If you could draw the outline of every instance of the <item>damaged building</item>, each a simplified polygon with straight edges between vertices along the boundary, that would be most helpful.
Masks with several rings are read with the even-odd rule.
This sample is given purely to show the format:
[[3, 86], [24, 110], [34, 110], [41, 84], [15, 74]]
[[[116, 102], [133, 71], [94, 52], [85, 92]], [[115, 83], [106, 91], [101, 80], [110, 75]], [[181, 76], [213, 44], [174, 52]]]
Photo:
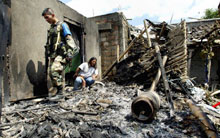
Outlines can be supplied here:
[[[10, 9], [11, 13], [11, 45], [7, 45], [8, 51], [4, 54], [9, 56], [6, 62], [9, 64], [7, 69], [9, 81], [4, 82], [8, 88], [3, 90], [4, 91], [5, 99], [9, 99], [11, 101], [22, 99], [33, 98], [31, 97], [47, 94], [47, 89], [45, 85], [45, 63], [44, 46], [47, 40], [47, 31], [49, 27], [49, 24], [45, 22], [44, 18], [41, 15], [42, 11], [49, 5], [55, 11], [56, 15], [60, 20], [64, 20], [69, 26], [74, 38], [76, 42], [81, 48], [80, 55], [78, 59], [78, 65], [82, 62], [93, 56], [97, 56], [99, 63], [100, 59], [98, 43], [98, 31], [96, 23], [88, 19], [84, 16], [75, 11], [67, 6], [61, 2], [53, 0], [48, 1], [11, 1], [11, 5]], [[87, 48], [87, 44], [89, 44]], [[100, 69], [100, 63], [99, 66]]]
[[[98, 24], [100, 45], [101, 53], [101, 66], [103, 74], [107, 69], [113, 62], [114, 61], [118, 59], [121, 54], [125, 51], [128, 46], [128, 43], [127, 43], [130, 38], [129, 33], [129, 25], [126, 18], [123, 14], [124, 13], [116, 13], [118, 12], [109, 14], [106, 15], [98, 16], [90, 18]], [[114, 68], [108, 75], [110, 77], [111, 77], [116, 74], [114, 73], [116, 72]]]
[[[218, 39], [219, 41], [218, 30], [219, 23], [219, 18], [215, 19], [209, 19], [190, 22], [187, 22], [188, 35], [187, 40], [188, 49], [189, 55], [189, 61], [188, 75], [191, 77], [196, 77], [195, 79], [199, 84], [204, 83], [207, 81], [212, 85], [212, 84], [216, 86], [219, 82], [219, 65], [220, 55], [218, 54], [220, 49]], [[207, 70], [205, 64], [206, 66], [205, 55], [205, 50], [206, 46], [211, 47], [212, 47], [210, 52], [209, 50], [209, 53], [213, 53], [210, 58], [211, 61], [210, 64], [209, 78], [206, 77]], [[216, 39], [211, 42], [212, 40], [210, 39]]]
[[[11, 78], [4, 81], [3, 93], [6, 101], [13, 101], [21, 99], [25, 99], [46, 94], [48, 93], [45, 85], [45, 77], [44, 79], [45, 67], [44, 46], [46, 43], [48, 25], [44, 20], [40, 13], [49, 5], [54, 10], [60, 20], [64, 20], [69, 26], [75, 40], [80, 47], [81, 48], [80, 53], [73, 62], [75, 67], [66, 70], [73, 70], [81, 63], [88, 60], [90, 57], [95, 56], [98, 60], [98, 67], [100, 76], [106, 69], [127, 47], [128, 33], [128, 24], [123, 14], [121, 13], [115, 13], [98, 17], [87, 18], [67, 6], [61, 2], [52, 0], [45, 2], [37, 1], [39, 2], [31, 1], [27, 2], [21, 1], [12, 1], [8, 10], [8, 15], [12, 21], [7, 23], [12, 27], [11, 32], [8, 30], [11, 34], [10, 38], [12, 43], [3, 44], [5, 50], [3, 55], [8, 55], [8, 58], [5, 58], [4, 62], [7, 62], [8, 66], [4, 68], [4, 74], [8, 74], [3, 78]], [[2, 3], [3, 7], [6, 4]], [[37, 4], [37, 8], [35, 8]]]
[[[145, 29], [134, 32], [123, 13], [114, 13], [88, 18], [84, 16], [57, 0], [37, 1], [31, 0], [27, 1], [19, 0], [14, 1], [0, 1], [0, 32], [1, 55], [0, 59], [1, 63], [1, 91], [3, 103], [1, 115], [0, 134], [4, 137], [24, 138], [29, 137], [63, 137], [67, 138], [78, 137], [129, 137], [127, 138], [142, 137], [218, 137], [220, 125], [220, 109], [210, 106], [217, 103], [219, 93], [215, 91], [218, 87], [212, 91], [199, 87], [206, 78], [204, 60], [200, 58], [201, 51], [207, 43], [217, 20], [207, 20], [195, 22], [188, 22], [182, 21], [178, 24], [170, 25], [164, 22], [160, 23], [155, 23], [148, 20], [144, 20]], [[49, 6], [53, 9], [60, 20], [64, 20], [69, 26], [75, 41], [80, 47], [80, 53], [73, 61], [72, 66], [66, 69], [66, 78], [70, 77], [78, 65], [83, 62], [94, 56], [98, 58], [98, 64], [99, 74], [102, 79], [90, 87], [84, 90], [72, 91], [66, 91], [59, 95], [52, 97], [48, 97], [48, 92], [45, 80], [45, 59], [44, 55], [47, 31], [49, 27], [41, 15], [42, 11]], [[212, 49], [215, 54], [212, 62], [209, 85], [216, 82], [218, 51], [218, 42]], [[71, 88], [72, 84], [70, 83], [66, 88]]]

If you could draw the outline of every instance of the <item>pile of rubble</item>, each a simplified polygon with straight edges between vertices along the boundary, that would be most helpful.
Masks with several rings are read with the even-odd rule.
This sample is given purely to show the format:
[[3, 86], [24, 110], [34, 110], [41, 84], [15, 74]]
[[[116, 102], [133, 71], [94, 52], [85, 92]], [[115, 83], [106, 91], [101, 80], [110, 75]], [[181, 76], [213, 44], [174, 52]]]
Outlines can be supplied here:
[[94, 137], [98, 138], [105, 137], [131, 137], [129, 138], [139, 137], [204, 137], [205, 135], [200, 126], [198, 121], [193, 117], [184, 101], [185, 95], [177, 92], [173, 93], [173, 96], [175, 100], [175, 116], [171, 118], [169, 116], [169, 108], [165, 98], [165, 94], [159, 91], [158, 93], [161, 99], [161, 105], [160, 109], [157, 113], [155, 119], [150, 122], [141, 122], [133, 118], [131, 112], [131, 104], [133, 100], [137, 95], [137, 91], [141, 89], [142, 86], [135, 85], [127, 86], [120, 86], [111, 82], [105, 82], [105, 86], [97, 84], [84, 91], [77, 91], [65, 93], [62, 95], [58, 95], [54, 97], [34, 99], [27, 101], [21, 101], [16, 103], [12, 103], [3, 109], [2, 121], [1, 128], [3, 137], [20, 138], [56, 137], [54, 138], [62, 137], [68, 138], [79, 137]]
[[150, 84], [155, 76], [159, 67], [158, 61], [154, 46], [155, 41], [159, 43], [160, 51], [161, 55], [163, 56], [167, 55], [168, 57], [165, 68], [167, 74], [173, 72], [180, 74], [180, 76], [187, 76], [187, 57], [186, 34], [186, 27], [185, 22], [181, 22], [181, 23], [175, 26], [171, 26], [164, 23], [160, 24], [161, 25], [156, 25], [152, 23], [153, 28], [152, 31], [155, 31], [156, 39], [152, 39], [153, 46], [149, 47], [147, 44], [147, 38], [141, 37], [134, 42], [132, 47], [129, 52], [129, 56], [125, 59], [120, 62], [116, 65], [117, 71], [114, 80], [116, 83], [121, 84], [140, 83]]

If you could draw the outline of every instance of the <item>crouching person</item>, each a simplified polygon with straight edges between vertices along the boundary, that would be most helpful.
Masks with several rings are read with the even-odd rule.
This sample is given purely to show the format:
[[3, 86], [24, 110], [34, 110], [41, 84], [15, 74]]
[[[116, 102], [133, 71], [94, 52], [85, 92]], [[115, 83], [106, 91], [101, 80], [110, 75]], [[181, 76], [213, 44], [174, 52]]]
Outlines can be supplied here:
[[74, 78], [76, 78], [74, 84], [74, 90], [77, 90], [81, 88], [83, 89], [87, 86], [88, 86], [92, 85], [95, 81], [96, 80], [98, 79], [98, 71], [96, 66], [97, 60], [95, 57], [91, 57], [93, 58], [90, 58], [89, 62], [85, 62], [80, 65], [76, 70], [75, 75], [74, 73]]

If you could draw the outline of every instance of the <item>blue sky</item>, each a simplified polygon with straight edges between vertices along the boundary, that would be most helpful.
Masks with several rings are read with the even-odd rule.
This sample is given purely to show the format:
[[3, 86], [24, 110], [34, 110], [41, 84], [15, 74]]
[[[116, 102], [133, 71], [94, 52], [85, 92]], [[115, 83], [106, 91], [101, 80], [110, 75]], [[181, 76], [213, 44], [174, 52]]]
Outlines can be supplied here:
[[72, 1], [70, 0], [59, 0], [65, 3]]
[[188, 21], [192, 21], [193, 20], [188, 18], [190, 17], [195, 18], [200, 18], [205, 15], [204, 14], [205, 9], [210, 8], [216, 9], [219, 3], [219, 0], [152, 0], [97, 0], [60, 0], [75, 10], [87, 17], [97, 16], [114, 12], [123, 12], [126, 18], [129, 19], [133, 19], [128, 21], [132, 25], [141, 27], [142, 25], [143, 27], [143, 21], [144, 19], [148, 19], [155, 22], [160, 22], [164, 21], [168, 23], [177, 23], [184, 19]]

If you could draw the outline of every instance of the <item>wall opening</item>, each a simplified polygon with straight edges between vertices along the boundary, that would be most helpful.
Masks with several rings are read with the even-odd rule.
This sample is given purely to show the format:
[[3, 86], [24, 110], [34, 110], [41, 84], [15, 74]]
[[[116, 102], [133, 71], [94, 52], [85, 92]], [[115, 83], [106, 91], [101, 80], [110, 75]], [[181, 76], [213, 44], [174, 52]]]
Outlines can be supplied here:
[[84, 50], [84, 38], [83, 27], [80, 25], [73, 24], [73, 23], [68, 20], [65, 20], [64, 18], [64, 20], [68, 25], [72, 34], [72, 36], [77, 46], [78, 45], [80, 47], [80, 51], [79, 54], [77, 54], [74, 58], [73, 56], [72, 62], [68, 63], [65, 69], [65, 77], [66, 85], [73, 86], [74, 81], [73, 76], [77, 68], [84, 60], [83, 58], [84, 56], [85, 51]]

